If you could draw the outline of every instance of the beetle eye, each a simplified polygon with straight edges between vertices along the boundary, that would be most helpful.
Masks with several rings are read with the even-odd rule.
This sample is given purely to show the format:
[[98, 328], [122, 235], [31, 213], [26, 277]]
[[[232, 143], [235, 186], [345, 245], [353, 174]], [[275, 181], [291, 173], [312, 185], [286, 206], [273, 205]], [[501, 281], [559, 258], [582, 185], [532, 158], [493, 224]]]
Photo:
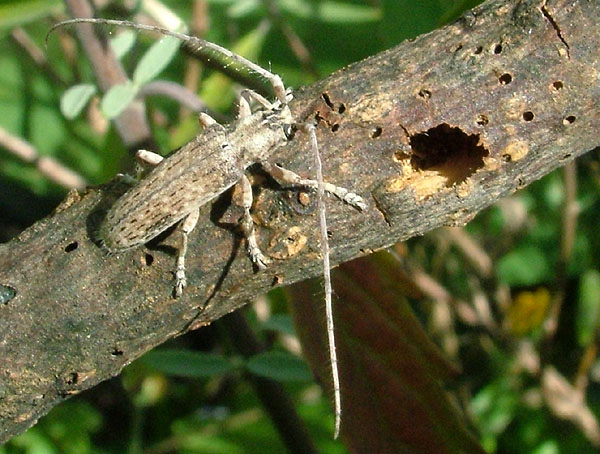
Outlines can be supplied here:
[[285, 135], [288, 140], [292, 140], [294, 137], [297, 130], [297, 128], [295, 124], [285, 124], [283, 127], [283, 131]]

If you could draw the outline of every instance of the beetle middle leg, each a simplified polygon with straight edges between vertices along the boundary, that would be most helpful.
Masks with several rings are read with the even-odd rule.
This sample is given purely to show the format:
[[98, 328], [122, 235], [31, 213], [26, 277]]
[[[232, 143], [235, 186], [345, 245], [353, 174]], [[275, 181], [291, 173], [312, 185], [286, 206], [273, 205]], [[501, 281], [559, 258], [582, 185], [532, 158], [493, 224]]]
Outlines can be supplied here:
[[[174, 292], [175, 297], [179, 297], [183, 294], [183, 289], [187, 284], [187, 280], [185, 274], [185, 256], [187, 252], [188, 244], [188, 237], [195, 227], [199, 218], [199, 210], [195, 210], [186, 216], [179, 224], [177, 228], [181, 233], [181, 241], [177, 257], [175, 276], [176, 282]], [[150, 151], [141, 149], [136, 153], [136, 157], [137, 169], [136, 167], [137, 178], [140, 179], [160, 163], [164, 158], [160, 155]]]
[[257, 243], [254, 226], [254, 222], [250, 214], [253, 198], [251, 185], [246, 175], [243, 174], [238, 184], [240, 185], [242, 192], [242, 202], [244, 213], [240, 223], [241, 228], [247, 242], [247, 252], [252, 262], [257, 268], [261, 270], [266, 268], [269, 262], [266, 256], [261, 251]]

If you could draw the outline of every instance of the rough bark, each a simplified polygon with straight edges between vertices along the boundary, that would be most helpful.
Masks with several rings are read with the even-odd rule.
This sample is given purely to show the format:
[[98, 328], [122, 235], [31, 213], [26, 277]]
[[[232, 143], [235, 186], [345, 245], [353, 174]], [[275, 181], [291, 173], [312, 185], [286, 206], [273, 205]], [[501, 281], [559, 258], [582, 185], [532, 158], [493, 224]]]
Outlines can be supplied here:
[[[364, 214], [333, 200], [327, 201], [332, 263], [337, 264], [444, 225], [462, 225], [487, 206], [599, 145], [599, 50], [597, 25], [600, 21], [600, 3], [593, 1], [494, 1], [486, 2], [453, 24], [344, 69], [297, 93], [291, 107], [299, 120], [318, 115], [321, 120], [318, 134], [327, 180], [353, 189], [365, 197], [370, 207]], [[180, 300], [172, 297], [177, 234], [167, 234], [146, 246], [108, 257], [91, 239], [102, 210], [120, 193], [122, 184], [114, 183], [73, 194], [52, 214], [0, 249], [0, 443], [27, 428], [60, 401], [119, 373], [126, 364], [167, 339], [206, 324], [244, 304], [256, 294], [322, 273], [317, 223], [313, 197], [297, 199], [297, 193], [283, 190], [257, 170], [255, 217], [260, 245], [273, 262], [266, 271], [255, 273], [238, 238], [229, 225], [240, 214], [234, 206], [226, 212], [228, 194], [202, 209], [201, 220], [191, 237], [187, 263], [189, 286]], [[307, 137], [301, 133], [278, 153], [277, 161], [305, 176], [312, 175]]]

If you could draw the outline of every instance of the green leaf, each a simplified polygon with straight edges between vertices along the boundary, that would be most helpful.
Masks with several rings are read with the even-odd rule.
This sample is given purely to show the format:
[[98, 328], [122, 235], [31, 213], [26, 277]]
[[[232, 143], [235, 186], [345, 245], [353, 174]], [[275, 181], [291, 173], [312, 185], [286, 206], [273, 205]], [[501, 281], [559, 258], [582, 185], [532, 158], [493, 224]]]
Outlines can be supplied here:
[[232, 370], [235, 366], [226, 358], [219, 355], [181, 350], [167, 349], [153, 350], [139, 359], [141, 363], [151, 368], [169, 375], [188, 377], [199, 377], [203, 378], [221, 375]]
[[10, 444], [19, 450], [18, 452], [37, 454], [58, 454], [59, 450], [48, 436], [48, 435], [39, 428], [35, 427], [11, 439]]
[[[75, 401], [54, 408], [48, 416], [43, 422], [45, 430], [53, 440], [60, 440], [60, 444], [64, 447], [69, 445], [73, 447], [84, 444], [89, 444], [91, 435], [101, 429], [103, 420], [100, 412], [89, 403], [84, 401], [80, 402]], [[65, 452], [82, 452], [75, 449], [66, 449]]]
[[289, 14], [304, 19], [316, 19], [329, 24], [356, 24], [376, 21], [381, 19], [381, 9], [369, 6], [352, 4], [326, 0], [313, 4], [300, 0], [280, 0], [280, 7]]
[[69, 119], [74, 119], [88, 103], [91, 98], [96, 92], [96, 86], [93, 84], [79, 84], [71, 87], [62, 95], [60, 103], [60, 108], [63, 115]]
[[324, 22], [332, 24], [354, 24], [377, 21], [381, 19], [381, 10], [370, 6], [360, 5], [356, 5], [332, 1], [324, 1], [320, 3], [319, 13], [318, 14], [320, 19]]
[[117, 117], [131, 102], [137, 94], [138, 90], [138, 86], [129, 81], [122, 84], [115, 85], [108, 90], [101, 101], [101, 112], [109, 119]]
[[538, 247], [527, 245], [514, 250], [505, 255], [499, 260], [497, 268], [499, 279], [512, 287], [523, 286], [530, 286], [540, 284], [551, 274], [547, 256]]
[[0, 30], [5, 31], [25, 24], [61, 11], [65, 8], [60, 0], [15, 0], [13, 1], [6, 1], [0, 2]]
[[306, 19], [310, 18], [311, 14], [313, 10], [310, 3], [302, 0], [280, 0], [279, 4], [282, 10], [291, 15], [300, 18]]
[[254, 374], [280, 381], [287, 382], [308, 382], [312, 380], [312, 375], [305, 362], [300, 358], [291, 354], [283, 352], [270, 351], [253, 356], [248, 362], [246, 366], [248, 370]]
[[118, 59], [120, 59], [127, 54], [134, 44], [136, 40], [137, 36], [136, 32], [132, 30], [125, 30], [110, 39], [110, 44], [113, 51]]
[[133, 80], [136, 85], [141, 86], [155, 78], [170, 62], [174, 58], [181, 44], [180, 40], [171, 36], [167, 36], [154, 43], [148, 50], [141, 59], [136, 68], [133, 75]]
[[259, 9], [260, 3], [256, 0], [239, 0], [231, 5], [227, 10], [227, 14], [229, 18], [234, 19], [239, 19], [249, 15], [253, 13]]
[[560, 454], [561, 450], [560, 444], [555, 440], [546, 440], [539, 445], [535, 450], [530, 453], [532, 454]]
[[265, 321], [262, 325], [262, 329], [266, 330], [270, 330], [290, 335], [295, 335], [293, 321], [290, 315], [286, 314], [275, 314]]
[[600, 272], [597, 270], [589, 270], [582, 275], [579, 285], [579, 299], [577, 307], [576, 324], [577, 339], [581, 346], [587, 346], [593, 339], [594, 333], [597, 328], [600, 312]]
[[187, 433], [177, 436], [180, 452], [212, 453], [213, 454], [242, 454], [248, 452], [247, 450], [234, 440], [229, 440], [224, 436], [214, 435], [199, 431], [194, 432], [196, 433]]
[[498, 437], [505, 431], [507, 427], [513, 420], [519, 409], [519, 403], [518, 398], [511, 386], [511, 380], [505, 376], [501, 376], [492, 382], [483, 387], [472, 399], [470, 409], [475, 418], [478, 423], [478, 427], [482, 428], [481, 439], [485, 448], [490, 452], [495, 451], [497, 445]]

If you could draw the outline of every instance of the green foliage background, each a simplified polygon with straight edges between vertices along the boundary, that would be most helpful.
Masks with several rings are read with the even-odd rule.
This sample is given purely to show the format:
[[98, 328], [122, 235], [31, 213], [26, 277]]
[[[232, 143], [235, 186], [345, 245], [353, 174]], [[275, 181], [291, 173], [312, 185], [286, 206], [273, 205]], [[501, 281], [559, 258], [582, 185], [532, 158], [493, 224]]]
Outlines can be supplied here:
[[[444, 285], [457, 300], [471, 301], [476, 290], [508, 305], [494, 304], [490, 315], [494, 326], [486, 336], [467, 323], [459, 323], [455, 334], [460, 343], [455, 358], [464, 370], [463, 392], [468, 396], [467, 410], [481, 441], [489, 452], [549, 454], [591, 451], [590, 441], [576, 425], [559, 419], [541, 402], [539, 377], [525, 374], [517, 366], [525, 344], [537, 351], [569, 380], [586, 377], [585, 400], [595, 415], [599, 415], [600, 365], [595, 357], [600, 307], [600, 246], [597, 231], [600, 177], [597, 152], [576, 162], [578, 222], [571, 256], [564, 262], [559, 246], [564, 230], [565, 183], [562, 169], [484, 212], [465, 231], [486, 250], [494, 262], [494, 274], [473, 287], [473, 269], [440, 231], [406, 244], [411, 258]], [[189, 452], [204, 453], [276, 453], [285, 449], [244, 377], [247, 370], [283, 381], [321, 453], [343, 453], [344, 445], [331, 439], [333, 419], [327, 399], [323, 397], [304, 363], [287, 347], [294, 342], [294, 328], [286, 312], [284, 292], [276, 291], [256, 307], [269, 306], [270, 317], [263, 319], [254, 308], [245, 312], [255, 330], [274, 350], [246, 361], [233, 353], [220, 323], [171, 342], [165, 348], [151, 352], [127, 368], [123, 375], [58, 406], [35, 427], [0, 448], [0, 454]], [[288, 86], [298, 87], [410, 38], [442, 26], [479, 2], [430, 0], [328, 1], [276, 0], [283, 21], [299, 36], [311, 53], [312, 64], [301, 64], [277, 26], [263, 26], [268, 16], [264, 1], [209, 0], [204, 2], [209, 20], [205, 38], [236, 51], [281, 75]], [[44, 49], [44, 36], [52, 24], [64, 17], [64, 5], [58, 0], [2, 0], [0, 8], [0, 128], [31, 143], [41, 156], [48, 156], [80, 174], [92, 185], [109, 180], [131, 160], [112, 127], [101, 133], [91, 125], [87, 106], [71, 120], [60, 111], [61, 96], [74, 84], [94, 84], [93, 75], [84, 58], [67, 59], [55, 34]], [[0, 147], [0, 240], [5, 241], [51, 211], [67, 191], [49, 180], [37, 170]], [[180, 117], [180, 107], [172, 100], [150, 98], [148, 102], [153, 131], [164, 153], [189, 140], [197, 131], [194, 115]], [[231, 81], [208, 69], [203, 74], [198, 96], [213, 110], [230, 117], [235, 94]], [[13, 28], [21, 26], [46, 55], [51, 72], [31, 60], [12, 36]], [[131, 75], [153, 39], [142, 35], [122, 59]], [[557, 298], [562, 298], [562, 310], [551, 349], [545, 347], [544, 325]], [[182, 82], [186, 59], [176, 53], [157, 78]], [[163, 1], [186, 23], [190, 23], [193, 1]], [[416, 310], [426, 325], [431, 325], [433, 303], [412, 298]], [[127, 17], [124, 4], [113, 1], [101, 13], [102, 17]], [[494, 293], [503, 291], [510, 297], [502, 299]]]

